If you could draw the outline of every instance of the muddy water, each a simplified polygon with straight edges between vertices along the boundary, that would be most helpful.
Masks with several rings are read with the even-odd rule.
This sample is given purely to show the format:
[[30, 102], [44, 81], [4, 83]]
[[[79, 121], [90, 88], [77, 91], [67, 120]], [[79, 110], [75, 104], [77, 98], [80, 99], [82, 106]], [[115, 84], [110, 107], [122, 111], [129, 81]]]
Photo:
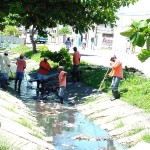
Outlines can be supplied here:
[[[25, 79], [22, 84], [21, 90], [22, 89], [20, 94], [17, 93], [12, 90], [12, 93], [15, 95], [25, 103], [33, 112], [35, 114], [40, 126], [43, 126], [45, 130], [47, 138], [48, 137], [52, 137], [53, 139], [52, 143], [56, 148], [56, 150], [126, 150], [128, 149], [119, 144], [115, 141], [111, 140], [106, 131], [105, 131], [100, 128], [90, 120], [83, 115], [79, 112], [73, 107], [68, 104], [66, 102], [62, 105], [58, 103], [58, 99], [56, 95], [56, 93], [51, 93], [45, 98], [37, 97], [36, 94], [36, 83], [27, 83], [27, 80]], [[14, 81], [12, 81], [10, 85], [10, 86], [13, 90], [14, 87]]]

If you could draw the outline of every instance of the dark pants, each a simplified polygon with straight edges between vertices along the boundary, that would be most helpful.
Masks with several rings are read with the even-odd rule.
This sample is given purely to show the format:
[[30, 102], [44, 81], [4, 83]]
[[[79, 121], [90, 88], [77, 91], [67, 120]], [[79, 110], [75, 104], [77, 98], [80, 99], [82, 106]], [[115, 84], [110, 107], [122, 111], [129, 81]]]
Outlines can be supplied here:
[[73, 69], [72, 74], [73, 80], [78, 82], [79, 80], [79, 74], [78, 65], [73, 65]]
[[121, 78], [114, 76], [112, 79], [112, 81], [111, 86], [113, 91], [118, 91], [118, 88]]
[[17, 80], [16, 78], [15, 83], [15, 90], [19, 90], [17, 91], [20, 92], [21, 84], [22, 80]]
[[15, 90], [19, 90], [17, 91], [20, 92], [21, 84], [22, 81], [24, 77], [24, 73], [22, 72], [16, 72], [15, 86]]

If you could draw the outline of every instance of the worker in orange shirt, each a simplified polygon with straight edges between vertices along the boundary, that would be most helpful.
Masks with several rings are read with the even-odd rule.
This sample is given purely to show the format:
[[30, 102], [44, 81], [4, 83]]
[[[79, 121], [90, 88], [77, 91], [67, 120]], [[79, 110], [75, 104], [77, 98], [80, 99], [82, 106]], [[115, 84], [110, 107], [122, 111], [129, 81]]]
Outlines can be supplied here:
[[122, 63], [118, 60], [116, 56], [114, 55], [115, 56], [111, 57], [110, 62], [110, 64], [112, 68], [111, 72], [107, 75], [111, 77], [112, 77], [112, 85], [111, 83], [113, 97], [110, 99], [113, 100], [120, 98], [120, 95], [118, 91], [118, 87], [121, 79], [123, 78], [123, 74]]
[[59, 87], [58, 94], [60, 101], [61, 104], [63, 104], [64, 97], [64, 93], [66, 86], [66, 78], [67, 72], [64, 71], [64, 67], [63, 66], [59, 66], [58, 68], [59, 74], [58, 79], [60, 80], [58, 81]]
[[79, 81], [79, 74], [78, 69], [80, 62], [80, 54], [78, 50], [77, 51], [77, 47], [74, 47], [73, 50], [74, 50], [73, 59], [73, 76], [75, 77], [76, 81]]
[[37, 80], [38, 78], [37, 83], [37, 89], [39, 89], [39, 85], [40, 85], [42, 81], [47, 79], [48, 72], [51, 68], [50, 64], [47, 62], [48, 58], [44, 57], [44, 60], [41, 61], [39, 66], [40, 66], [38, 71], [38, 75]]

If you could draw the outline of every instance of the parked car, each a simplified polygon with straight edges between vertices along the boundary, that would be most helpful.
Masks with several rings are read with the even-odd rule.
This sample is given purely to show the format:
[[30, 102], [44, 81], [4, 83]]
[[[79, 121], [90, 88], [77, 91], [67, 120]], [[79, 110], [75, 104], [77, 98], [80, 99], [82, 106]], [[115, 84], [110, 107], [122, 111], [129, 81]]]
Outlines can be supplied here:
[[36, 43], [41, 43], [45, 44], [48, 40], [48, 38], [46, 37], [37, 36]]

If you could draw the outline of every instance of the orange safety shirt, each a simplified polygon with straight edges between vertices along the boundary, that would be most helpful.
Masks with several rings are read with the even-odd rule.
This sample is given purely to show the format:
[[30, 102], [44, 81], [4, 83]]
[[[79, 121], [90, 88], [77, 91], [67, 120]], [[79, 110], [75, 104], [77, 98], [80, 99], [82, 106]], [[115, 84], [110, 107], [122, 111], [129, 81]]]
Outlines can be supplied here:
[[73, 62], [75, 65], [79, 65], [80, 63], [80, 55], [79, 51], [75, 51], [77, 52], [74, 52], [73, 58]]
[[[39, 73], [43, 75], [47, 75], [48, 73], [48, 69], [52, 68], [51, 67], [49, 63], [44, 61], [43, 59], [40, 63]], [[45, 69], [46, 69], [46, 70], [45, 71]]]
[[118, 60], [116, 60], [112, 66], [112, 70], [109, 74], [109, 76], [114, 76], [118, 77], [123, 78], [123, 74], [122, 63]]
[[63, 86], [66, 87], [66, 72], [65, 71], [61, 71], [58, 77], [59, 79], [59, 87]]

